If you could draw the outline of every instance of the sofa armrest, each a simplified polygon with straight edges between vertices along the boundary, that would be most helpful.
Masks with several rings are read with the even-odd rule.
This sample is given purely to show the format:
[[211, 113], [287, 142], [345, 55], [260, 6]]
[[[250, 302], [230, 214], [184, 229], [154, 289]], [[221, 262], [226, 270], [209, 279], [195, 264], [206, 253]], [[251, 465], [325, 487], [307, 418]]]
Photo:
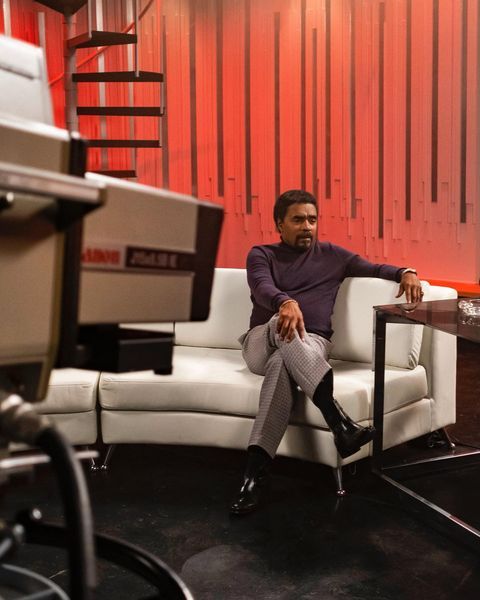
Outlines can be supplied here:
[[432, 343], [431, 354], [432, 368], [430, 376], [429, 387], [433, 401], [432, 406], [432, 429], [436, 430], [448, 424], [453, 424], [456, 420], [456, 377], [457, 341], [455, 336], [442, 332], [436, 331], [432, 331]]
[[[448, 424], [454, 423], [456, 419], [456, 375], [457, 341], [454, 335], [436, 330], [425, 326], [420, 357], [420, 363], [426, 368], [429, 393], [432, 404], [432, 430], [438, 429]], [[451, 288], [440, 286], [430, 286], [428, 300], [446, 299], [457, 298], [457, 291]]]

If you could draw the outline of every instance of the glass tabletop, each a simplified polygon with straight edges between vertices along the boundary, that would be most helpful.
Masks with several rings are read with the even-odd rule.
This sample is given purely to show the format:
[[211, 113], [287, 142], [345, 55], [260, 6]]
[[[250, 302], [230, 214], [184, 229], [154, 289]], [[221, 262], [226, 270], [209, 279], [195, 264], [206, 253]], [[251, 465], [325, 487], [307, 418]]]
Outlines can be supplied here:
[[438, 300], [421, 302], [416, 305], [410, 304], [397, 304], [374, 306], [375, 310], [386, 315], [388, 320], [388, 316], [399, 317], [418, 324], [422, 324], [454, 335], [471, 341], [480, 343], [480, 314], [477, 314], [477, 307], [480, 311], [480, 299], [470, 299], [466, 300], [456, 299]]

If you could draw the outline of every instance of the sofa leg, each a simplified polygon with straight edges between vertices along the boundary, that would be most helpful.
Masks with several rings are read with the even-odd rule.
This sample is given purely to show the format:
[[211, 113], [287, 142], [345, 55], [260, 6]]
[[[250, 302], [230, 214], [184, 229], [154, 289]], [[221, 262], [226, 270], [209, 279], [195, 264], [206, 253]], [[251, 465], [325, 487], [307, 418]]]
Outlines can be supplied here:
[[454, 450], [455, 448], [455, 444], [452, 440], [446, 428], [443, 428], [439, 431], [441, 431], [444, 437], [446, 445], [447, 445], [450, 450]]
[[[91, 458], [89, 462], [89, 467], [90, 471], [94, 472], [98, 470], [98, 466], [96, 460], [96, 458]], [[87, 445], [86, 444], [85, 449], [87, 451], [92, 449], [91, 446]]]
[[455, 450], [455, 444], [450, 437], [446, 429], [442, 428], [431, 433], [428, 437], [427, 441], [427, 445], [429, 448], [438, 447], [445, 447], [450, 450]]
[[102, 463], [100, 467], [100, 470], [105, 471], [107, 471], [109, 466], [111, 457], [116, 447], [116, 444], [112, 444], [108, 445], [106, 453]]
[[[100, 442], [100, 446], [98, 450], [99, 458], [95, 459], [91, 459], [90, 467], [90, 471], [94, 472], [103, 471], [107, 471], [110, 461], [112, 455], [116, 446], [115, 444], [105, 445]], [[102, 449], [106, 448], [103, 460], [101, 459]]]
[[342, 497], [346, 495], [346, 491], [343, 486], [342, 477], [342, 467], [335, 467], [337, 468], [333, 468], [333, 473], [336, 485], [337, 490], [336, 493], [337, 496]]

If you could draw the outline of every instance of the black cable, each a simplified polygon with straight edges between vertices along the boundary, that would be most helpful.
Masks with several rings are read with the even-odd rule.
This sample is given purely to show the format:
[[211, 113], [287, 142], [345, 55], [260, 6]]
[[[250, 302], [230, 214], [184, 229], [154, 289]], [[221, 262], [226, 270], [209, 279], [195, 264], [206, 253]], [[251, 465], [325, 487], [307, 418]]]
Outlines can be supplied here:
[[59, 487], [64, 507], [66, 524], [70, 582], [70, 596], [72, 600], [89, 600], [96, 585], [95, 557], [91, 507], [84, 474], [72, 448], [61, 433], [52, 427], [47, 427], [36, 437], [35, 442], [50, 458], [58, 479]]
[[66, 527], [68, 532], [68, 541], [66, 545], [68, 552], [71, 600], [90, 600], [96, 583], [92, 517], [88, 492], [83, 472], [71, 446], [61, 433], [54, 428], [45, 416], [37, 413], [32, 405], [24, 401], [21, 396], [0, 390], [0, 434], [7, 440], [20, 442], [38, 446], [49, 456], [57, 478], [64, 507]]

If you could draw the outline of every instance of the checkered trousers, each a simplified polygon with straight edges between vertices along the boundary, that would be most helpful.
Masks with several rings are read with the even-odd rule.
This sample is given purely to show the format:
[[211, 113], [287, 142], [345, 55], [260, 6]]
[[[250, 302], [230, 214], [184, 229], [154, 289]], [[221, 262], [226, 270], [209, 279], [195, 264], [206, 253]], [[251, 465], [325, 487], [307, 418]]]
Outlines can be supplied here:
[[282, 341], [276, 330], [279, 315], [275, 315], [265, 324], [252, 328], [243, 339], [243, 355], [248, 367], [253, 373], [264, 376], [259, 403], [259, 410], [255, 420], [248, 445], [259, 445], [273, 458], [287, 427], [296, 396], [296, 389], [298, 385], [308, 397], [312, 398], [314, 391], [326, 373], [331, 367], [327, 361], [331, 347], [331, 342], [315, 334], [307, 333], [303, 342], [297, 332], [290, 342]]

